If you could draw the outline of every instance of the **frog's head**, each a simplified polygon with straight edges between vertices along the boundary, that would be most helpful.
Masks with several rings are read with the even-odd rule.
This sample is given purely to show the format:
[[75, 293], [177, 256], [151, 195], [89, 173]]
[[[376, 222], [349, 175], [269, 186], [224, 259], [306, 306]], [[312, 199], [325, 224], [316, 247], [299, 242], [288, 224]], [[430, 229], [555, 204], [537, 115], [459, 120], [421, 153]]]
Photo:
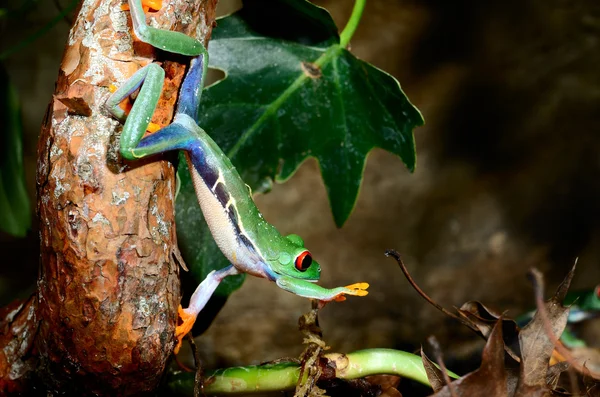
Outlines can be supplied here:
[[300, 236], [292, 234], [284, 237], [276, 255], [273, 259], [268, 260], [270, 268], [277, 274], [309, 281], [318, 281], [320, 276], [320, 265], [313, 259], [311, 254], [304, 246], [304, 242]]

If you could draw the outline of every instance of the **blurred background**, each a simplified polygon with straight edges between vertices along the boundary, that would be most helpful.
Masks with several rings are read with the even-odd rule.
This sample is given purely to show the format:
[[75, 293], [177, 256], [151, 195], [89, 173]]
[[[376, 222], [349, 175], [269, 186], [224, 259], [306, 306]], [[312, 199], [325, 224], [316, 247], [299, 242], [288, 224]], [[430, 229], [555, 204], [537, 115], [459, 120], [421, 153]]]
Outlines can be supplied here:
[[[410, 287], [394, 261], [383, 254], [390, 247], [400, 252], [414, 279], [435, 301], [449, 309], [475, 299], [513, 317], [534, 306], [533, 293], [525, 274], [533, 265], [544, 272], [553, 290], [578, 257], [574, 288], [591, 288], [600, 282], [600, 137], [600, 3], [592, 0], [532, 0], [518, 1], [368, 0], [361, 24], [350, 45], [354, 54], [397, 77], [409, 99], [421, 110], [427, 124], [415, 131], [418, 159], [417, 171], [410, 175], [398, 157], [377, 149], [370, 154], [356, 209], [342, 230], [335, 227], [315, 160], [308, 160], [290, 181], [255, 199], [261, 211], [283, 233], [299, 233], [323, 268], [321, 284], [329, 287], [363, 281], [371, 283], [369, 296], [328, 305], [319, 316], [325, 339], [334, 351], [347, 352], [372, 346], [415, 350], [432, 334], [438, 337], [449, 361], [471, 355], [483, 343], [476, 336], [426, 303]], [[197, 339], [207, 367], [256, 363], [282, 357], [297, 356], [303, 349], [296, 319], [310, 308], [310, 301], [282, 291], [264, 280], [248, 277], [242, 288], [233, 294], [207, 333]], [[70, 24], [63, 19], [35, 41], [2, 61], [18, 91], [23, 114], [25, 172], [30, 198], [34, 202], [37, 136], [53, 89]], [[33, 228], [23, 240], [0, 234], [0, 304], [33, 292], [39, 257], [38, 229], [35, 218]], [[19, 18], [0, 18], [0, 53], [49, 23], [71, 0], [31, 1]], [[329, 10], [341, 30], [350, 14], [353, 0], [314, 1]], [[583, 336], [599, 345], [600, 321], [586, 323]], [[220, 0], [220, 15], [239, 8], [239, 2]]]

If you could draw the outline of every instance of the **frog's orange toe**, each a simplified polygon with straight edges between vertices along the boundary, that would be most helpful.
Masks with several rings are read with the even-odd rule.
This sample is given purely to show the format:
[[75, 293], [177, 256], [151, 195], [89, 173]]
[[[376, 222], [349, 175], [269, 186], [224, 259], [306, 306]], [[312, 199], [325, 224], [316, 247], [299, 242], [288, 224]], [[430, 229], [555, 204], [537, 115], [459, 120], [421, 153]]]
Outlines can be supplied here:
[[175, 332], [175, 336], [177, 340], [177, 343], [175, 347], [174, 352], [176, 354], [178, 353], [181, 346], [183, 337], [188, 334], [191, 330], [194, 324], [196, 319], [196, 315], [187, 313], [182, 307], [183, 306], [179, 305], [178, 312], [179, 317], [181, 321], [179, 325], [177, 325]]
[[[142, 6], [143, 10], [147, 13], [150, 9], [158, 11], [162, 8], [162, 0], [142, 0]], [[124, 11], [126, 11], [130, 10], [129, 4], [124, 4], [120, 8]]]
[[552, 353], [550, 360], [550, 365], [553, 365], [567, 360], [556, 350], [555, 349]]
[[142, 3], [144, 7], [148, 7], [150, 9], [156, 10], [160, 10], [162, 7], [162, 0], [142, 0]]
[[364, 296], [368, 295], [368, 291], [367, 290], [369, 286], [369, 284], [364, 282], [359, 282], [361, 283], [357, 283], [346, 286], [347, 289], [351, 290], [351, 292], [347, 292], [347, 294], [357, 296]]
[[155, 123], [150, 122], [147, 127], [146, 130], [151, 133], [157, 132], [157, 131], [161, 129], [161, 126]]

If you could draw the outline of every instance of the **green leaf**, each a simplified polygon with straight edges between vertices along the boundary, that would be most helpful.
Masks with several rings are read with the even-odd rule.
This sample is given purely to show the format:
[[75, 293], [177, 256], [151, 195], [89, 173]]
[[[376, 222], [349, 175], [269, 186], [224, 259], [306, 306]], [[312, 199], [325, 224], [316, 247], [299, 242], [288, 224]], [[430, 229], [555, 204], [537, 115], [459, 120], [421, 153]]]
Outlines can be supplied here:
[[[290, 177], [305, 159], [311, 156], [319, 161], [336, 223], [341, 226], [348, 217], [356, 200], [367, 154], [373, 147], [381, 147], [399, 155], [412, 172], [416, 162], [413, 128], [424, 123], [420, 114], [410, 103], [401, 90], [398, 82], [388, 74], [356, 58], [340, 45], [336, 26], [327, 11], [304, 0], [245, 0], [243, 10], [218, 21], [209, 46], [211, 66], [226, 71], [227, 78], [204, 91], [199, 124], [212, 136], [231, 159], [246, 182], [256, 191], [269, 190], [272, 180], [282, 181]], [[183, 159], [177, 173], [181, 182], [176, 204], [179, 245], [186, 262], [197, 281], [201, 282], [210, 271], [229, 264], [216, 245], [205, 223], [195, 195], [187, 168]], [[226, 294], [239, 286], [243, 280], [229, 277], [225, 281], [233, 284], [220, 288], [219, 293]]]
[[0, 229], [16, 236], [24, 236], [31, 225], [31, 216], [29, 199], [25, 185], [22, 151], [22, 128], [20, 116], [20, 109], [16, 91], [10, 82], [4, 67], [0, 63], [0, 126], [1, 130], [0, 137]]
[[[176, 224], [178, 233], [178, 243], [183, 257], [194, 279], [200, 282], [212, 271], [226, 267], [230, 264], [216, 244], [207, 226], [196, 197], [184, 155], [180, 154], [178, 173], [180, 181], [179, 191], [176, 198]], [[240, 287], [246, 274], [226, 277], [221, 283], [215, 292], [216, 295], [227, 296]]]
[[416, 159], [413, 129], [424, 123], [421, 114], [408, 100], [393, 77], [371, 65], [358, 59], [339, 45], [339, 37], [333, 21], [327, 11], [303, 0], [246, 0], [242, 10], [220, 20], [213, 32], [210, 44], [210, 66], [225, 71], [226, 78], [206, 89], [203, 97], [200, 124], [217, 142], [239, 170], [246, 182], [256, 190], [268, 190], [272, 180], [283, 181], [290, 177], [307, 157], [315, 157], [319, 162], [336, 223], [339, 227], [346, 221], [355, 204], [368, 151], [379, 146], [400, 156], [410, 171], [414, 170]]

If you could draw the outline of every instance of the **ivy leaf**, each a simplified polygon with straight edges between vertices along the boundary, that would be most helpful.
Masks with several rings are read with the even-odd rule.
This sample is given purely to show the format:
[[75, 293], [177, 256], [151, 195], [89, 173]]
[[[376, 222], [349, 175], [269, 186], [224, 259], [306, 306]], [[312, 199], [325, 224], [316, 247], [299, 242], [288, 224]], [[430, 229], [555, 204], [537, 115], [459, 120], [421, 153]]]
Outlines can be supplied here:
[[[186, 175], [179, 178], [180, 184], [176, 200], [176, 224], [178, 232], [178, 243], [183, 257], [194, 279], [200, 282], [205, 279], [210, 271], [223, 268], [230, 264], [216, 244], [206, 224], [203, 214], [199, 207], [184, 155], [180, 153], [178, 171], [178, 175]], [[239, 275], [226, 277], [219, 285], [215, 293], [216, 295], [227, 296], [240, 287], [246, 274]]]
[[218, 21], [209, 46], [211, 67], [223, 70], [226, 74], [225, 79], [207, 88], [204, 93], [199, 124], [213, 137], [239, 170], [244, 180], [257, 191], [268, 190], [272, 180], [284, 181], [290, 178], [303, 161], [314, 156], [319, 162], [336, 224], [342, 226], [355, 206], [367, 154], [373, 147], [380, 147], [400, 156], [410, 171], [414, 170], [416, 159], [413, 129], [423, 123], [422, 116], [403, 93], [398, 82], [392, 76], [357, 58], [339, 44], [339, 37], [333, 21], [327, 11], [303, 0], [245, 0], [243, 9]]
[[[375, 147], [380, 147], [399, 155], [410, 170], [414, 169], [416, 160], [413, 129], [424, 122], [420, 113], [407, 99], [396, 80], [388, 74], [358, 59], [340, 45], [340, 39], [335, 24], [327, 11], [304, 0], [248, 0], [241, 11], [219, 20], [209, 46], [211, 67], [224, 70], [227, 78], [204, 90], [199, 123], [215, 140], [235, 165], [246, 183], [255, 191], [265, 191], [270, 188], [272, 180], [283, 181], [290, 177], [305, 159], [312, 156], [319, 161], [336, 223], [340, 226], [346, 221], [356, 201], [367, 153]], [[214, 242], [204, 222], [185, 163], [181, 161], [178, 173], [181, 183], [176, 205], [177, 213], [176, 220], [182, 254], [197, 281], [202, 281], [211, 270], [223, 268], [228, 263]], [[224, 287], [219, 291], [226, 293], [238, 287], [242, 279], [233, 280], [232, 288]]]
[[10, 82], [4, 67], [0, 64], [0, 126], [2, 133], [0, 133], [0, 230], [18, 236], [24, 236], [31, 225], [31, 216], [29, 199], [25, 185], [22, 151], [22, 126], [20, 116], [20, 109], [16, 91]]

